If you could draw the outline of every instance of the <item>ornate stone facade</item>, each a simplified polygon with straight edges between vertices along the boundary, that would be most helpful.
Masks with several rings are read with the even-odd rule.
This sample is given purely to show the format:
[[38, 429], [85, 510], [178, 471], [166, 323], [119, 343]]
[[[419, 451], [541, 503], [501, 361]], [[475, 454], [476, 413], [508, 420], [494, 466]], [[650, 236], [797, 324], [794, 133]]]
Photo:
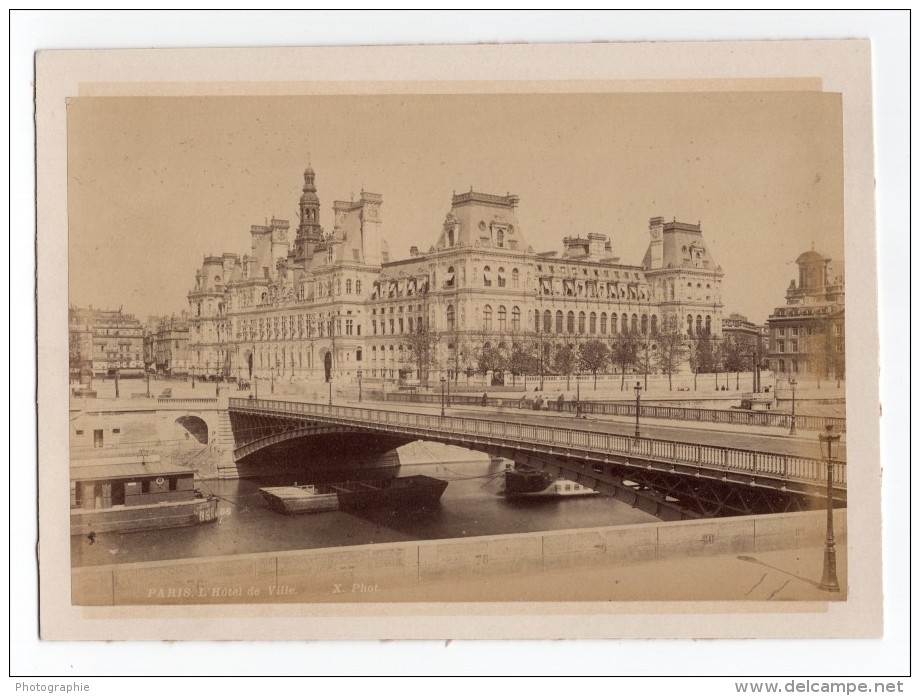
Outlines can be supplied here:
[[551, 345], [609, 338], [626, 331], [652, 337], [669, 324], [690, 335], [721, 332], [721, 271], [708, 252], [700, 226], [652, 218], [649, 228], [649, 248], [641, 265], [621, 263], [607, 234], [590, 233], [563, 239], [563, 252], [536, 252], [517, 218], [518, 197], [469, 192], [457, 194], [433, 244], [424, 252], [413, 246], [409, 258], [391, 261], [383, 235], [380, 195], [362, 191], [358, 201], [334, 201], [334, 228], [328, 233], [320, 226], [320, 207], [313, 169], [307, 168], [300, 205], [300, 223], [292, 246], [288, 221], [273, 219], [269, 225], [251, 227], [251, 253], [206, 257], [188, 296], [191, 310], [190, 357], [200, 372], [218, 372], [231, 377], [321, 378], [362, 376], [372, 379], [419, 378], [420, 365], [413, 358], [425, 343], [427, 372], [450, 373], [475, 367], [476, 353], [486, 346], [510, 348], [514, 343], [539, 337]]
[[796, 259], [799, 270], [799, 279], [791, 281], [786, 294], [786, 305], [776, 308], [768, 319], [769, 335], [769, 366], [774, 372], [792, 377], [801, 373], [819, 377], [843, 377], [845, 373], [845, 283], [842, 276], [830, 277], [831, 259], [811, 248]]

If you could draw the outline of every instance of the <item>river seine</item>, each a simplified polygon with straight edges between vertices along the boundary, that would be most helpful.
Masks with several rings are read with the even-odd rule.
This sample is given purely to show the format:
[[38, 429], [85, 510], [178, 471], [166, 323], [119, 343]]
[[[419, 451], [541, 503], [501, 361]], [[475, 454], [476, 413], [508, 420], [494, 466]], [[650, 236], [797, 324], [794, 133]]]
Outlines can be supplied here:
[[294, 484], [292, 477], [255, 480], [199, 480], [195, 485], [204, 493], [219, 496], [220, 521], [196, 526], [143, 532], [97, 534], [94, 545], [85, 536], [71, 537], [73, 567], [356, 545], [623, 525], [658, 521], [653, 516], [604, 495], [506, 499], [499, 494], [501, 467], [471, 452], [467, 461], [402, 464], [399, 476], [422, 474], [450, 481], [438, 507], [420, 512], [377, 509], [361, 513], [336, 511], [290, 516], [271, 511], [259, 491], [259, 487]]

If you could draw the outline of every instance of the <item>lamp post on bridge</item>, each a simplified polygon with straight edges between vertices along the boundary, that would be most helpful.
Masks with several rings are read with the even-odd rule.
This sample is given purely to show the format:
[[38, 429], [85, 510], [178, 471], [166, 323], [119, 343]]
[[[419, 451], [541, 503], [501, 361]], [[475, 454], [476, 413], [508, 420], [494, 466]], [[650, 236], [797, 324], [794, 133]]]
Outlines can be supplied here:
[[258, 383], [259, 377], [254, 375], [253, 380], [255, 395], [255, 399], [258, 399]]
[[840, 588], [837, 577], [835, 543], [833, 523], [833, 494], [834, 452], [839, 446], [841, 436], [833, 431], [833, 425], [827, 425], [825, 433], [819, 434], [819, 440], [823, 454], [824, 445], [826, 442], [826, 476], [827, 480], [826, 497], [826, 510], [827, 514], [826, 529], [826, 536], [822, 579], [819, 588], [831, 592], [838, 592]]
[[797, 435], [796, 423], [795, 400], [795, 388], [797, 383], [795, 379], [793, 378], [789, 380], [792, 391], [792, 400], [791, 423], [789, 433], [789, 435]]
[[332, 404], [332, 380], [330, 375], [330, 379], [328, 381], [328, 405], [331, 406]]
[[640, 438], [640, 424], [639, 420], [640, 416], [640, 396], [642, 388], [641, 383], [637, 381], [634, 388], [636, 395], [636, 413], [635, 436], [637, 439]]
[[443, 419], [445, 415], [445, 384], [446, 380], [443, 374], [440, 379], [441, 387], [441, 418]]
[[357, 377], [359, 389], [359, 403], [362, 402], [362, 370], [359, 369], [357, 372]]

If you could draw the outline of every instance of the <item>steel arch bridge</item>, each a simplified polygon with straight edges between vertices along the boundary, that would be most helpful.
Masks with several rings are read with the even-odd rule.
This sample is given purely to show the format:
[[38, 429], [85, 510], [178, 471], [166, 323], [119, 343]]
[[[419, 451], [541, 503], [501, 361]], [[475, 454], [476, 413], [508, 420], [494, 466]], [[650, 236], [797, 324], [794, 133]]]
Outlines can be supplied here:
[[[358, 437], [369, 437], [382, 448], [392, 448], [420, 439], [464, 447], [546, 470], [613, 496], [665, 520], [807, 510], [827, 505], [827, 461], [792, 455], [604, 433], [554, 424], [503, 422], [496, 420], [369, 408], [271, 400], [230, 399], [229, 411], [236, 444], [234, 455], [238, 461], [283, 443], [330, 434], [348, 434]], [[836, 507], [846, 505], [846, 461], [832, 461], [832, 498]]]

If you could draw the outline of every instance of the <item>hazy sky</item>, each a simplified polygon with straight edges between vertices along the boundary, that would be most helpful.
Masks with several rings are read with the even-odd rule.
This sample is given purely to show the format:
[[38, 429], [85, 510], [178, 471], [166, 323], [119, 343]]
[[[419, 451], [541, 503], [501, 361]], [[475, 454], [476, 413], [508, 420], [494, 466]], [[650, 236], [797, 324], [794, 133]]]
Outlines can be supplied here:
[[843, 242], [841, 113], [839, 95], [801, 92], [747, 93], [627, 94], [141, 98], [77, 98], [68, 105], [71, 304], [123, 308], [142, 317], [187, 309], [186, 295], [205, 254], [249, 252], [249, 227], [275, 215], [296, 225], [303, 170], [309, 160], [315, 170], [323, 226], [332, 229], [332, 202], [366, 190], [383, 194], [382, 216], [392, 259], [404, 258], [413, 243], [426, 251], [438, 234], [455, 190], [520, 195], [519, 223], [536, 251], [562, 249], [561, 237], [598, 232], [611, 235], [614, 251], [625, 263], [640, 264], [648, 242], [648, 218], [656, 216], [702, 224], [711, 253], [724, 270], [724, 313], [737, 311], [760, 323], [783, 299], [789, 281], [798, 274], [793, 260], [813, 243], [842, 269]]

